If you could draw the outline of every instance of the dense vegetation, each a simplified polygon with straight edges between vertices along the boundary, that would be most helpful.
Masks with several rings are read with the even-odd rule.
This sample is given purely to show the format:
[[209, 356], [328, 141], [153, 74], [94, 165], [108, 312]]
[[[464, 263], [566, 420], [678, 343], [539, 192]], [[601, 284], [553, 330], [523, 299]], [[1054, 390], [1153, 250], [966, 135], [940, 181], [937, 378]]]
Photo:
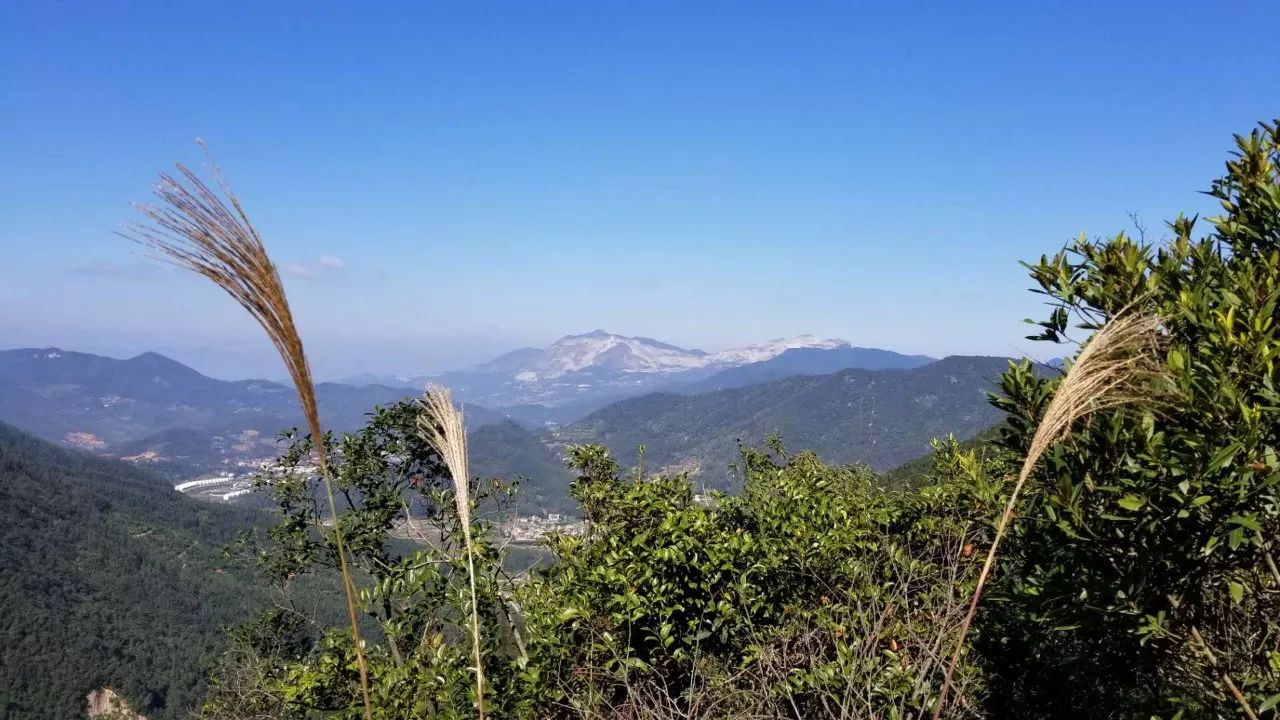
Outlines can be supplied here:
[[777, 431], [792, 445], [812, 450], [827, 461], [838, 463], [859, 462], [884, 470], [920, 456], [928, 451], [930, 440], [950, 433], [966, 439], [998, 422], [1002, 414], [986, 402], [986, 395], [1007, 366], [1006, 358], [952, 357], [913, 369], [868, 370], [852, 369], [826, 375], [804, 376], [690, 396], [659, 394], [618, 402], [566, 428], [561, 435], [570, 442], [601, 444], [614, 450], [625, 464], [637, 464], [636, 449], [643, 444], [645, 466], [656, 468], [697, 469], [702, 480], [725, 488], [728, 467], [737, 461], [739, 442], [755, 442]]
[[[1143, 344], [1117, 346], [1135, 358], [1117, 365], [1120, 380], [1094, 390], [1085, 382], [1089, 342], [1063, 375], [1046, 377], [1026, 362], [1008, 366], [992, 399], [1006, 421], [972, 447], [942, 441], [928, 469], [905, 467], [906, 486], [891, 487], [865, 468], [826, 465], [809, 453], [744, 450], [739, 459], [740, 495], [699, 497], [685, 474], [628, 470], [596, 444], [572, 448], [573, 495], [588, 523], [585, 534], [550, 538], [556, 562], [521, 584], [506, 578], [487, 521], [456, 509], [443, 465], [413, 436], [412, 405], [373, 432], [374, 444], [347, 436], [338, 482], [372, 500], [349, 505], [352, 553], [375, 578], [362, 592], [363, 610], [382, 627], [387, 641], [368, 647], [373, 700], [361, 701], [347, 632], [336, 630], [304, 650], [285, 623], [258, 624], [251, 640], [239, 642], [205, 711], [209, 717], [333, 717], [552, 718], [902, 717], [1103, 718], [1275, 717], [1280, 703], [1280, 573], [1274, 560], [1280, 529], [1280, 394], [1276, 391], [1280, 289], [1280, 128], [1266, 125], [1238, 141], [1238, 151], [1210, 192], [1224, 209], [1200, 238], [1193, 219], [1177, 218], [1165, 244], [1121, 236], [1075, 244], [1030, 266], [1032, 276], [1055, 306], [1035, 338], [1056, 343], [1118, 325], [1117, 316], [1153, 318]], [[306, 486], [288, 478], [276, 485], [284, 512], [272, 546], [261, 552], [291, 574], [323, 567], [334, 555], [331, 533], [290, 496], [310, 497]], [[418, 506], [441, 542], [409, 557], [385, 553], [394, 507]], [[997, 568], [971, 633], [961, 630], [965, 606], [989, 547]], [[662, 417], [687, 399], [636, 400], [636, 418]], [[1045, 418], [1074, 399], [1084, 408], [1047, 436]], [[806, 401], [821, 402], [821, 379], [798, 379], [790, 388]], [[505, 492], [501, 484], [468, 484], [476, 508]], [[407, 486], [399, 463], [423, 468]], [[1008, 521], [1008, 534], [998, 554], [993, 540]], [[624, 440], [654, 428], [638, 422]], [[955, 646], [955, 673], [943, 671]]]
[[[934, 688], [916, 680], [920, 667], [939, 668], [957, 629], [977, 568], [972, 548], [986, 541], [1004, 484], [987, 480], [989, 466], [951, 444], [943, 444], [934, 464], [950, 479], [910, 492], [886, 489], [869, 469], [828, 467], [808, 453], [743, 453], [744, 493], [702, 501], [686, 476], [647, 476], [624, 470], [598, 445], [575, 449], [573, 494], [591, 525], [585, 536], [557, 535], [550, 542], [555, 562], [522, 584], [503, 573], [488, 522], [476, 521], [479, 603], [483, 620], [487, 704], [492, 717], [607, 717], [636, 712], [639, 701], [672, 710], [692, 701], [730, 717], [800, 709], [804, 717], [841, 717], [842, 712], [906, 713], [927, 709]], [[438, 458], [413, 435], [409, 406], [378, 415], [365, 433], [342, 440], [343, 464], [334, 471], [341, 494], [368, 498], [347, 505], [342, 516], [355, 562], [373, 578], [362, 595], [367, 618], [379, 624], [387, 640], [369, 653], [378, 718], [472, 718], [474, 699], [465, 633], [467, 568], [458, 549], [462, 538], [444, 486], [427, 480]], [[258, 623], [252, 641], [237, 643], [206, 710], [208, 718], [361, 716], [348, 635], [337, 629], [301, 661], [272, 654], [273, 648], [298, 648], [288, 624]], [[288, 472], [273, 484], [284, 517], [259, 555], [278, 576], [292, 576], [333, 565], [336, 547], [317, 528], [316, 510], [304, 477]], [[390, 533], [404, 507], [412, 507], [438, 545], [405, 555], [391, 552]], [[478, 508], [502, 497], [502, 486], [476, 483], [470, 490]], [[967, 691], [979, 679], [975, 667], [966, 662], [957, 678]], [[302, 439], [284, 467], [306, 454]]]
[[84, 717], [88, 692], [104, 686], [114, 688], [152, 719], [182, 717], [198, 706], [205, 693], [204, 665], [226, 645], [224, 629], [262, 611], [268, 594], [249, 574], [228, 565], [221, 548], [260, 518], [246, 511], [203, 504], [184, 498], [154, 474], [58, 448], [0, 424], [0, 649], [0, 719], [60, 720]]
[[[1002, 685], [991, 697], [1006, 710], [1045, 716], [1223, 716], [1273, 710], [1280, 702], [1280, 575], [1275, 560], [1280, 534], [1280, 367], [1280, 127], [1273, 123], [1237, 139], [1237, 151], [1209, 192], [1223, 208], [1206, 237], [1195, 237], [1197, 219], [1180, 217], [1170, 223], [1171, 239], [1157, 246], [1122, 234], [1095, 243], [1080, 239], [1064, 251], [1030, 266], [1032, 276], [1055, 307], [1037, 339], [1059, 342], [1076, 327], [1088, 333], [1123, 311], [1152, 313], [1161, 319], [1160, 367], [1146, 387], [1145, 401], [1125, 411], [1098, 412], [1049, 453], [1037, 476], [1006, 564], [1002, 596], [984, 634]], [[1034, 377], [1025, 363], [1006, 372], [997, 404], [1010, 414], [1000, 443], [1014, 453], [1026, 452], [1039, 417], [1060, 381]]]

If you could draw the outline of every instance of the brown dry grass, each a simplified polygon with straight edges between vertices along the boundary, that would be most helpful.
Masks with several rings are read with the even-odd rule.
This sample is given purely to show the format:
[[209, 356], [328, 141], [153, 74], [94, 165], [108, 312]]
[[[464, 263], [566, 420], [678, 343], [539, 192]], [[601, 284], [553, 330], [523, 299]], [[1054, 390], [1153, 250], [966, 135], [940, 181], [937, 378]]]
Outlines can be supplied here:
[[372, 718], [367, 665], [355, 611], [354, 586], [348, 564], [331, 482], [323, 432], [310, 368], [279, 274], [239, 200], [210, 157], [211, 170], [219, 192], [209, 187], [194, 171], [177, 163], [178, 177], [163, 172], [154, 191], [160, 203], [136, 206], [150, 220], [150, 224], [131, 224], [120, 234], [156, 251], [172, 263], [202, 275], [229, 294], [258, 322], [278, 351], [292, 379], [313, 440], [334, 527], [335, 540], [357, 660], [366, 719]]

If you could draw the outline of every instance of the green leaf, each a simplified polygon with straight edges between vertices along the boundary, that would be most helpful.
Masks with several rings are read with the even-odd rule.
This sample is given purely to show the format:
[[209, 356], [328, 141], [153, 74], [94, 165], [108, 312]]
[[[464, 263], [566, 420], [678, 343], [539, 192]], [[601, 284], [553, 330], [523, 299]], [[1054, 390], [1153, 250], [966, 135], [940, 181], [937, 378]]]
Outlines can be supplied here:
[[1141, 509], [1146, 503], [1145, 499], [1136, 495], [1130, 494], [1125, 496], [1118, 501], [1118, 504], [1123, 508], [1130, 511], [1136, 511]]
[[1229, 585], [1229, 593], [1234, 604], [1239, 604], [1243, 602], [1244, 594], [1244, 587], [1242, 584], [1235, 582], [1231, 582]]
[[1231, 463], [1235, 455], [1241, 448], [1240, 442], [1234, 442], [1218, 450], [1210, 462], [1210, 468], [1225, 468]]
[[1227, 519], [1227, 522], [1256, 532], [1261, 532], [1262, 528], [1253, 516], [1241, 516], [1237, 515]]

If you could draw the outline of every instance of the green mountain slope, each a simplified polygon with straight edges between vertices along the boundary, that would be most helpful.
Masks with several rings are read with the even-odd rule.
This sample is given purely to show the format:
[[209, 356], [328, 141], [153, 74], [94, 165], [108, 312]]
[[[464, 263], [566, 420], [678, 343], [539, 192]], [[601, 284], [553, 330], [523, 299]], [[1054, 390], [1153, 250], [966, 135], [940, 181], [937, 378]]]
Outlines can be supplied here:
[[[927, 483], [932, 472], [936, 454], [931, 450], [925, 454], [894, 467], [882, 474], [888, 486], [901, 486], [918, 487]], [[990, 427], [974, 436], [959, 442], [960, 449], [967, 451], [978, 451], [982, 453], [995, 452], [994, 442], [998, 436], [998, 427]]]
[[544, 445], [538, 437], [511, 421], [485, 426], [469, 432], [468, 447], [471, 457], [471, 474], [483, 478], [495, 477], [508, 481], [519, 481], [518, 503], [522, 512], [537, 514], [546, 512], [567, 513], [576, 511], [576, 504], [568, 497], [568, 484], [573, 478], [564, 461]]
[[740, 387], [783, 379], [799, 375], [820, 375], [833, 373], [848, 369], [880, 370], [889, 369], [912, 369], [934, 362], [933, 358], [920, 355], [907, 355], [880, 349], [844, 346], [835, 348], [791, 348], [770, 359], [720, 371], [703, 380], [674, 389], [684, 394], [707, 392]]
[[227, 568], [221, 549], [258, 517], [249, 511], [200, 503], [182, 496], [153, 474], [119, 463], [65, 450], [0, 424], [0, 658], [0, 718], [42, 720], [84, 718], [86, 693], [104, 686], [113, 688], [152, 720], [185, 717], [204, 695], [203, 665], [224, 643], [223, 627], [249, 619], [266, 601], [265, 591], [242, 571]]
[[915, 369], [847, 370], [829, 375], [805, 376], [691, 396], [656, 394], [613, 404], [562, 430], [560, 440], [567, 442], [600, 442], [611, 448], [624, 462], [635, 463], [637, 445], [645, 445], [645, 466], [695, 468], [708, 483], [722, 482], [737, 456], [737, 440], [758, 445], [769, 433], [780, 432], [787, 449], [812, 449], [831, 463], [865, 463], [882, 471], [927, 453], [930, 439], [952, 433], [961, 438], [971, 437], [1000, 420], [1000, 413], [987, 402], [987, 391], [1009, 360], [995, 357], [950, 357]]

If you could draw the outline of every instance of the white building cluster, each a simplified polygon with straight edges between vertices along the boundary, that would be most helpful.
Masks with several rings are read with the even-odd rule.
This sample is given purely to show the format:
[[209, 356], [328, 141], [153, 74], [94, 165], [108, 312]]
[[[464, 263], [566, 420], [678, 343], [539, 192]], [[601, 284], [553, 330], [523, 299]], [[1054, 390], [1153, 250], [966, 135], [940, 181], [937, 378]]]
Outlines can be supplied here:
[[[215, 476], [187, 481], [175, 485], [174, 490], [181, 492], [191, 494], [199, 493], [210, 499], [216, 499], [224, 502], [253, 492], [251, 475], [237, 475], [228, 471]], [[211, 491], [215, 488], [230, 485], [229, 489], [221, 492]]]
[[535, 543], [541, 540], [547, 533], [554, 532], [574, 534], [581, 532], [585, 526], [581, 521], [574, 520], [555, 513], [544, 516], [519, 516], [501, 525], [500, 531], [513, 543]]

